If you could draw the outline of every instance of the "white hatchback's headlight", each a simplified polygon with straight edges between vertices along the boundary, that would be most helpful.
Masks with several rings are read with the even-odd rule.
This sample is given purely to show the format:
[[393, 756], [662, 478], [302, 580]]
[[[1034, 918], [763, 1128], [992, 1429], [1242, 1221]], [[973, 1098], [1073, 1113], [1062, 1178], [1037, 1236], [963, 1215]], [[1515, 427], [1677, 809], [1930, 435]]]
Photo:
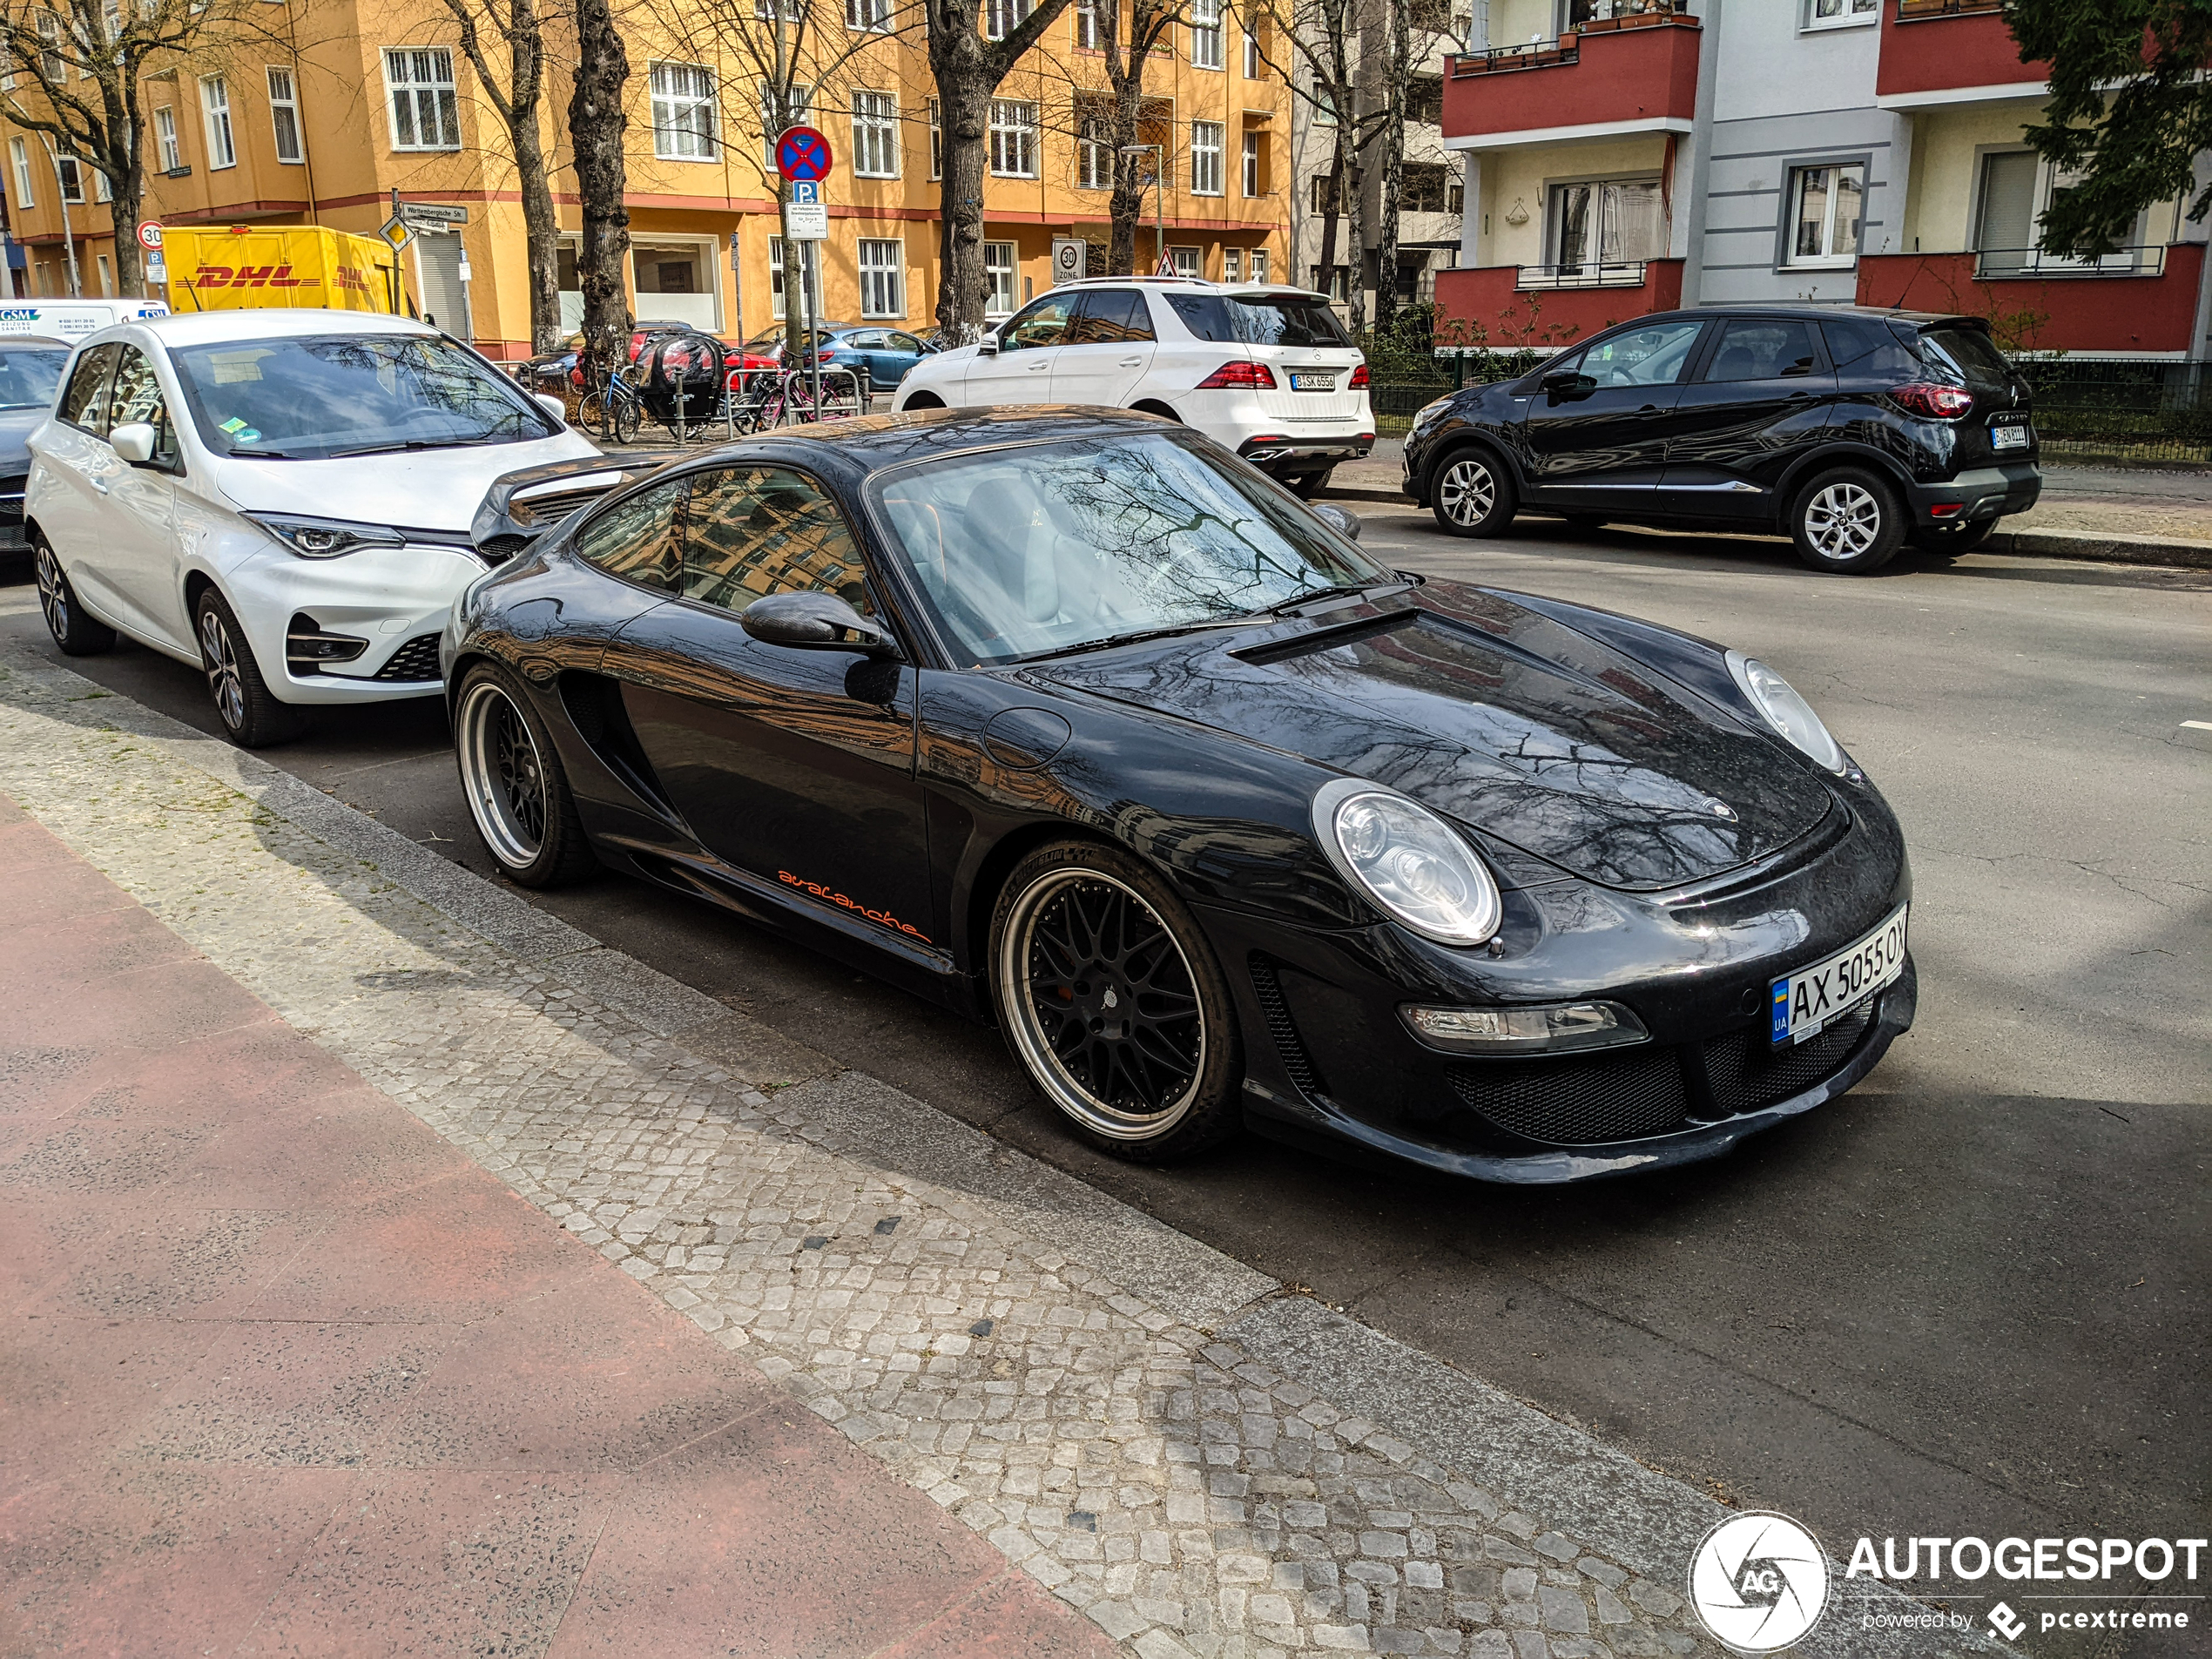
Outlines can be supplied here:
[[1440, 817], [1404, 796], [1357, 779], [1339, 779], [1324, 786], [1313, 799], [1314, 831], [1325, 852], [1345, 876], [1391, 916], [1421, 935], [1453, 946], [1474, 946], [1489, 939], [1501, 923], [1501, 906], [1495, 881], [1467, 842]]
[[243, 515], [261, 527], [300, 556], [314, 559], [337, 557], [369, 546], [404, 546], [406, 537], [390, 526], [251, 510]]
[[1726, 653], [1726, 664], [1739, 689], [1777, 732], [1820, 765], [1840, 775], [1849, 768], [1844, 752], [1805, 699], [1770, 666], [1732, 650]]

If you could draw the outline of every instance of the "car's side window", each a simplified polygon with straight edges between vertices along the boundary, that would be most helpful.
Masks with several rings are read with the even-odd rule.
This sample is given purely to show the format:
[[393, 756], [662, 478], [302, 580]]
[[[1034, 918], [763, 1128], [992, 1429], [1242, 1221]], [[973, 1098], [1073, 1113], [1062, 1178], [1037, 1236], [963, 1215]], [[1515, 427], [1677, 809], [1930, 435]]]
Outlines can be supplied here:
[[681, 591], [685, 597], [741, 613], [755, 598], [782, 591], [835, 592], [864, 616], [874, 613], [866, 584], [864, 561], [839, 508], [810, 477], [786, 468], [754, 466], [714, 469], [692, 475], [682, 564]]
[[118, 343], [111, 342], [89, 348], [78, 360], [63, 398], [60, 413], [63, 421], [104, 438], [108, 429], [107, 388], [121, 348]]
[[1804, 321], [1784, 319], [1737, 320], [1727, 321], [1711, 361], [1703, 377], [1706, 382], [1748, 381], [1811, 374], [1817, 363], [1810, 326]]
[[152, 459], [165, 464], [173, 462], [177, 455], [176, 440], [163, 393], [152, 362], [138, 347], [124, 346], [108, 401], [107, 430], [134, 422], [153, 426], [157, 437]]
[[880, 331], [864, 331], [846, 336], [846, 343], [852, 347], [868, 350], [881, 349], [884, 345], [884, 337]]
[[886, 336], [887, 348], [896, 353], [920, 354], [923, 350], [920, 339], [909, 334], [893, 332]]
[[1083, 294], [1081, 313], [1069, 331], [1068, 344], [1118, 345], [1153, 341], [1155, 336], [1143, 294], [1133, 290], [1091, 290]]
[[1049, 297], [1040, 300], [1017, 315], [1001, 330], [1000, 348], [1002, 353], [1062, 344], [1074, 304], [1070, 296]]
[[1850, 375], [1901, 380], [1916, 377], [1925, 372], [1925, 366], [1908, 345], [1884, 320], [1860, 318], [1824, 320], [1821, 329], [1831, 360], [1840, 371]]
[[598, 514], [577, 530], [575, 545], [579, 556], [609, 573], [658, 590], [676, 592], [680, 563], [678, 535], [686, 481], [676, 480], [647, 489]]
[[1646, 387], [1676, 383], [1683, 376], [1704, 323], [1697, 319], [1655, 324], [1629, 330], [1593, 343], [1584, 354], [1579, 372], [1595, 379], [1598, 387]]

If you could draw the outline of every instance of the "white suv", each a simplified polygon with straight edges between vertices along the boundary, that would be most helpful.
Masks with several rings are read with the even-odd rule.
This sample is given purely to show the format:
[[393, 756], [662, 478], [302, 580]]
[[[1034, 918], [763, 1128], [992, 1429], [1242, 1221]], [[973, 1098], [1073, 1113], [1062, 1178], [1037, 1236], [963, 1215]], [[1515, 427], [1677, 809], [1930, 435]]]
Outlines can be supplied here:
[[1089, 280], [1055, 287], [971, 346], [923, 358], [900, 384], [894, 408], [900, 410], [1016, 404], [1100, 405], [1155, 413], [1196, 428], [1307, 496], [1320, 489], [1336, 462], [1368, 455], [1375, 433], [1366, 362], [1322, 295], [1283, 287], [1218, 284], [1170, 276]]

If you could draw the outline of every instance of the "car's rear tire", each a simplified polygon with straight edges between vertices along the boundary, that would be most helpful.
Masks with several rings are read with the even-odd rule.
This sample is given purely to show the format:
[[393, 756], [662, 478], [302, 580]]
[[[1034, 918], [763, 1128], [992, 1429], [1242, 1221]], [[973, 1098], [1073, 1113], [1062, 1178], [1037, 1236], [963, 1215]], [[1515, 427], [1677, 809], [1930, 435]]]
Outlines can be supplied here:
[[281, 742], [302, 732], [308, 718], [299, 710], [278, 699], [270, 690], [235, 613], [219, 590], [211, 586], [203, 590], [194, 605], [194, 631], [215, 709], [229, 738], [241, 748], [254, 749]]
[[1487, 449], [1462, 448], [1446, 455], [1436, 469], [1429, 487], [1432, 511], [1439, 525], [1452, 535], [1468, 537], [1496, 536], [1513, 521], [1517, 503], [1513, 481], [1501, 464]]
[[1163, 1163], [1188, 1157], [1231, 1136], [1241, 1123], [1242, 1053], [1233, 1001], [1220, 968], [1190, 911], [1157, 875], [1126, 852], [1093, 842], [1067, 840], [1035, 849], [1014, 867], [997, 900], [990, 929], [991, 981], [1007, 1042], [1037, 1089], [1093, 1147], [1127, 1160]]
[[104, 653], [113, 648], [117, 637], [113, 630], [86, 613], [75, 595], [58, 559], [42, 536], [34, 540], [35, 574], [42, 612], [58, 648], [68, 656], [88, 656]]
[[1839, 468], [1817, 475], [1801, 488], [1791, 506], [1789, 529], [1801, 561], [1815, 570], [1841, 574], [1869, 574], [1890, 562], [1901, 544], [1906, 529], [1905, 509], [1896, 490], [1877, 474], [1859, 468]]
[[1292, 491], [1302, 499], [1309, 500], [1315, 499], [1327, 486], [1335, 469], [1332, 467], [1315, 472], [1309, 472], [1298, 475], [1285, 481]]
[[1917, 550], [1925, 552], [1947, 555], [1957, 555], [1970, 551], [1984, 543], [1997, 526], [1998, 519], [1990, 518], [1961, 524], [1918, 527], [1910, 533], [1909, 540]]
[[550, 732], [516, 680], [502, 667], [481, 663], [468, 671], [455, 703], [455, 748], [462, 788], [480, 836], [503, 873], [523, 886], [543, 888], [567, 884], [588, 874], [598, 866]]
[[902, 411], [910, 411], [942, 408], [947, 407], [943, 400], [934, 394], [926, 391], [918, 391], [910, 395], [900, 406]]

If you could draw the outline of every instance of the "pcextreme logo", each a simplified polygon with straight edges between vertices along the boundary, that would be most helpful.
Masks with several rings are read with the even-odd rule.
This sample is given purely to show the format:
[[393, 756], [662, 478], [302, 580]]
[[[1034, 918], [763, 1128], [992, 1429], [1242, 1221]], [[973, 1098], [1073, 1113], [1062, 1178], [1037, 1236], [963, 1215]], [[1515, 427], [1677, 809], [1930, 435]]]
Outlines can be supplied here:
[[1692, 1557], [1689, 1584], [1689, 1600], [1710, 1632], [1727, 1648], [1742, 1654], [1765, 1654], [1786, 1648], [1804, 1637], [1819, 1620], [1828, 1599], [1829, 1569], [1818, 1543], [1808, 1530], [1790, 1518], [1772, 1513], [1748, 1512], [1725, 1519], [1706, 1534]]
[[928, 943], [928, 937], [887, 911], [870, 909], [840, 892], [798, 877], [787, 871], [779, 869], [777, 873], [779, 880], [860, 915], [875, 923]]

